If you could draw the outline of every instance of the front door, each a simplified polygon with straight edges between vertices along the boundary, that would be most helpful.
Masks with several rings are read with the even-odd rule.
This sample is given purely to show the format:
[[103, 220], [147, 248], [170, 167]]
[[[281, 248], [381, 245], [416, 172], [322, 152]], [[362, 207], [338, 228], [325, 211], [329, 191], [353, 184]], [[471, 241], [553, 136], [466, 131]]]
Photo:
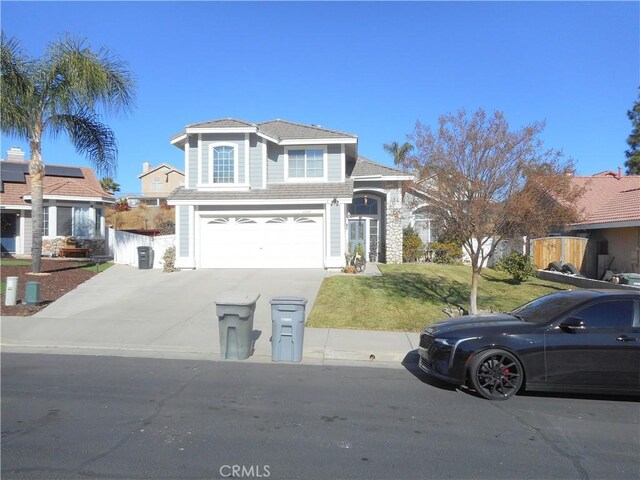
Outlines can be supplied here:
[[3, 213], [0, 216], [0, 227], [1, 249], [2, 253], [15, 253], [16, 249], [17, 223], [17, 214]]
[[357, 248], [358, 245], [361, 245], [362, 252], [366, 257], [367, 247], [366, 243], [367, 233], [366, 219], [350, 219], [348, 225], [348, 242], [349, 254], [352, 255]]

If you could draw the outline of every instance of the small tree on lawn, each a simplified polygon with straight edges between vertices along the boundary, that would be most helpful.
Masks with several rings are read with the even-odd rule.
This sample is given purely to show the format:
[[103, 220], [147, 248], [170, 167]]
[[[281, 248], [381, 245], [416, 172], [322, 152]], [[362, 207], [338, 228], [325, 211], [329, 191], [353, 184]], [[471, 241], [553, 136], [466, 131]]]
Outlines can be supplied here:
[[[574, 219], [576, 213], [572, 206], [578, 193], [565, 176], [573, 172], [572, 162], [563, 160], [561, 153], [553, 150], [543, 150], [541, 141], [538, 137], [544, 127], [543, 123], [534, 123], [517, 130], [511, 130], [503, 114], [497, 111], [490, 117], [481, 109], [470, 115], [464, 109], [456, 114], [447, 114], [440, 117], [438, 130], [434, 131], [418, 122], [411, 137], [416, 147], [416, 154], [405, 161], [405, 167], [415, 173], [417, 182], [428, 186], [430, 211], [443, 229], [461, 240], [463, 247], [471, 259], [472, 272], [470, 302], [470, 313], [477, 313], [477, 293], [479, 277], [486, 260], [493, 252], [500, 239], [525, 235], [555, 225], [562, 225]], [[493, 238], [490, 248], [484, 249]]]

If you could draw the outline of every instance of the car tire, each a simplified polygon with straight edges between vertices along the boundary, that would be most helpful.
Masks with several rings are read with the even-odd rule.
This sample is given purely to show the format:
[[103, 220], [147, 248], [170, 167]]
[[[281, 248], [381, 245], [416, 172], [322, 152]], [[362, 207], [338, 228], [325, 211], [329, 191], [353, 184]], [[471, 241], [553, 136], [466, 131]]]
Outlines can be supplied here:
[[524, 371], [522, 366], [516, 356], [507, 351], [499, 349], [489, 349], [481, 352], [475, 355], [469, 367], [469, 376], [471, 385], [478, 395], [489, 400], [507, 400], [517, 393], [522, 387], [524, 383]]
[[555, 271], [560, 272], [562, 268], [561, 264], [558, 262], [550, 262], [546, 270], [551, 271]]
[[570, 263], [565, 263], [562, 267], [561, 271], [566, 274], [579, 275], [579, 271], [578, 270], [575, 266]]

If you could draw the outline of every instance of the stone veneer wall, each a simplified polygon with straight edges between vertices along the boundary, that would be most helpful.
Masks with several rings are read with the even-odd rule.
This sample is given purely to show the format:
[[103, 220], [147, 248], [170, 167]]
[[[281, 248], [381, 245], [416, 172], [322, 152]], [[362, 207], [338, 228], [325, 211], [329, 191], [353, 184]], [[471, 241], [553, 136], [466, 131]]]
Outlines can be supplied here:
[[387, 194], [386, 209], [386, 263], [391, 264], [399, 264], [403, 262], [403, 250], [402, 207], [401, 192], [400, 188], [389, 189]]
[[[104, 255], [106, 250], [106, 244], [104, 239], [81, 239], [77, 241], [77, 248], [89, 248], [91, 257], [92, 256]], [[65, 237], [56, 237], [52, 238], [47, 238], [43, 239], [42, 252], [43, 256], [57, 257], [58, 255], [59, 249], [65, 246]]]

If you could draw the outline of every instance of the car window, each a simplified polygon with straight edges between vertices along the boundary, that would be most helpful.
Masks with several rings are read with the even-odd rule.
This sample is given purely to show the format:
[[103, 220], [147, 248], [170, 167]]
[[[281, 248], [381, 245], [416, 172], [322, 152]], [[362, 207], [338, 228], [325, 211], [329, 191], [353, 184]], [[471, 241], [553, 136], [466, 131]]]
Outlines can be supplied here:
[[630, 327], [633, 325], [634, 311], [634, 302], [631, 300], [620, 300], [604, 302], [589, 306], [578, 312], [572, 316], [583, 320], [586, 328], [623, 327]]
[[587, 291], [566, 293], [566, 292], [547, 295], [534, 300], [513, 310], [511, 313], [528, 322], [543, 324], [548, 322], [565, 312], [570, 310], [592, 297], [593, 294]]

